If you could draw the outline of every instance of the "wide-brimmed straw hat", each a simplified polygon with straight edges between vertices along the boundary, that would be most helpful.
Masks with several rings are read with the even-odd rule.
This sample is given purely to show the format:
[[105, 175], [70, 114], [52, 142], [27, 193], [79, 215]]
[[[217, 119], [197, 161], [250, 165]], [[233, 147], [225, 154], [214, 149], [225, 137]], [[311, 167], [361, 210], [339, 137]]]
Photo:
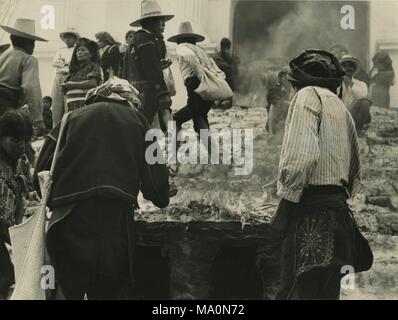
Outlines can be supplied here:
[[130, 26], [136, 27], [140, 27], [143, 20], [150, 18], [162, 17], [166, 21], [172, 20], [171, 19], [175, 16], [173, 15], [167, 14], [163, 14], [160, 6], [158, 2], [153, 0], [143, 0], [141, 4], [141, 17], [130, 24]]
[[72, 35], [76, 37], [78, 39], [80, 38], [80, 34], [75, 30], [77, 29], [70, 27], [72, 28], [67, 28], [65, 31], [60, 33], [60, 37], [62, 41], [64, 41], [64, 37], [67, 35]]
[[2, 44], [4, 45], [0, 45], [0, 54], [1, 54], [5, 51], [10, 47], [10, 44]]
[[184, 38], [192, 38], [196, 40], [196, 42], [200, 42], [205, 40], [205, 37], [201, 35], [194, 33], [192, 27], [191, 22], [187, 21], [181, 23], [179, 29], [178, 34], [173, 36], [168, 39], [168, 41], [173, 42], [178, 42], [179, 39]]
[[0, 27], [1, 27], [7, 32], [15, 36], [16, 36], [37, 41], [42, 41], [47, 42], [47, 40], [37, 36], [35, 30], [35, 21], [31, 19], [24, 19], [18, 18], [20, 19], [17, 19], [13, 27], [6, 26], [2, 25]]
[[344, 63], [349, 62], [353, 64], [355, 68], [354, 74], [358, 72], [360, 69], [360, 63], [359, 59], [352, 55], [344, 55], [340, 60], [340, 64], [342, 65]]

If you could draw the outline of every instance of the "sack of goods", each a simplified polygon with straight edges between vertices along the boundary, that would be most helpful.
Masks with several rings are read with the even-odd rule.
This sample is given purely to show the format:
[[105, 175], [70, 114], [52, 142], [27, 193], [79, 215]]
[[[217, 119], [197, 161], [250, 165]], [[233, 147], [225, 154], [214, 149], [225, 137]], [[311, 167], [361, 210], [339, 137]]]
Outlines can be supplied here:
[[199, 94], [203, 100], [208, 101], [221, 101], [229, 99], [233, 97], [233, 91], [229, 86], [225, 79], [225, 75], [217, 66], [213, 59], [210, 58], [200, 47], [190, 44], [185, 43], [184, 46], [192, 51], [196, 57], [197, 63], [196, 70], [197, 68], [197, 75], [200, 81], [200, 86], [194, 91]]

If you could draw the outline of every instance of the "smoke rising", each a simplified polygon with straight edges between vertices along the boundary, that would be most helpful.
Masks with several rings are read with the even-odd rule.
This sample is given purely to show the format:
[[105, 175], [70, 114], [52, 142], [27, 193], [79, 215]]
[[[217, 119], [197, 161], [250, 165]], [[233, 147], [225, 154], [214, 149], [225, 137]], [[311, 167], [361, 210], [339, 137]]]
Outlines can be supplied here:
[[[238, 103], [242, 104], [261, 105], [265, 104], [266, 93], [260, 80], [262, 71], [267, 68], [266, 59], [272, 57], [282, 57], [287, 61], [301, 53], [304, 49], [313, 48], [328, 50], [335, 44], [339, 43], [348, 48], [350, 52], [357, 56], [363, 61], [367, 59], [368, 43], [367, 32], [367, 16], [368, 4], [363, 2], [315, 1], [241, 1], [236, 8], [234, 29], [235, 39], [235, 47], [242, 60], [240, 90], [244, 98]], [[356, 30], [343, 30], [339, 24], [343, 16], [340, 11], [342, 6], [350, 3], [355, 8]], [[250, 22], [245, 22], [250, 16]]]

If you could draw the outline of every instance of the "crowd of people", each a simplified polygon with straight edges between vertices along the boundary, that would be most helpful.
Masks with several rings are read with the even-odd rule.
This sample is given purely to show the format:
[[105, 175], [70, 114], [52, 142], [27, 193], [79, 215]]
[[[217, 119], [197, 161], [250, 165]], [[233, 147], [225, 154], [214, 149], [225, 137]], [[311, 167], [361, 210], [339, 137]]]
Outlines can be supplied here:
[[[395, 73], [392, 65], [392, 61], [387, 52], [383, 51], [378, 52], [372, 59], [374, 65], [369, 73], [365, 71], [359, 59], [353, 55], [343, 46], [338, 44], [332, 46], [330, 50], [338, 59], [345, 73], [344, 80], [338, 94], [350, 112], [355, 122], [357, 131], [360, 133], [370, 124], [371, 120], [370, 108], [372, 105], [384, 108], [390, 108], [390, 88], [395, 84]], [[262, 80], [264, 88], [267, 93], [267, 106], [268, 116], [266, 126], [267, 130], [271, 136], [278, 135], [283, 137], [285, 120], [290, 102], [293, 97], [291, 87], [289, 82], [286, 78], [287, 70], [287, 61], [280, 57], [272, 57], [265, 60], [265, 67], [262, 76]]]
[[[175, 16], [164, 14], [156, 0], [143, 0], [140, 18], [130, 24], [140, 29], [127, 32], [124, 45], [119, 44], [107, 31], [95, 34], [97, 42], [83, 37], [72, 27], [59, 34], [65, 46], [58, 50], [53, 63], [56, 73], [51, 97], [42, 97], [39, 78], [39, 63], [33, 56], [35, 41], [47, 41], [35, 35], [34, 20], [18, 19], [13, 27], [1, 26], [10, 33], [12, 48], [0, 46], [0, 299], [6, 299], [15, 280], [13, 267], [7, 248], [10, 244], [8, 228], [23, 220], [23, 198], [35, 190], [41, 196], [38, 173], [53, 168], [53, 186], [48, 205], [52, 212], [47, 232], [47, 252], [56, 272], [57, 290], [54, 296], [69, 299], [117, 299], [134, 297], [134, 285], [132, 253], [134, 246], [134, 217], [131, 213], [138, 208], [137, 197], [140, 190], [146, 199], [161, 208], [167, 207], [175, 192], [169, 182], [170, 170], [165, 164], [148, 164], [145, 159], [146, 131], [157, 126], [166, 133], [168, 120], [175, 120], [179, 132], [185, 122], [192, 120], [196, 133], [209, 128], [208, 112], [216, 102], [229, 108], [232, 104], [232, 94], [223, 99], [199, 94], [197, 90], [203, 83], [205, 69], [220, 83], [224, 81], [232, 91], [237, 87], [239, 58], [233, 54], [231, 40], [222, 38], [220, 52], [213, 59], [198, 44], [206, 38], [195, 32], [190, 22], [183, 22], [177, 34], [167, 40], [177, 44], [176, 55], [188, 96], [187, 104], [173, 115], [171, 97], [176, 94], [164, 37], [165, 24]], [[379, 52], [373, 59], [374, 67], [368, 77], [357, 57], [349, 54], [344, 47], [336, 45], [329, 51], [307, 50], [289, 62], [281, 58], [268, 59], [263, 81], [267, 96], [268, 118], [266, 128], [270, 135], [285, 131], [279, 168], [278, 195], [282, 198], [272, 224], [274, 230], [284, 239], [282, 253], [282, 287], [278, 297], [282, 299], [338, 299], [340, 288], [340, 266], [357, 264], [356, 247], [352, 236], [356, 231], [347, 200], [358, 192], [360, 181], [360, 161], [357, 134], [371, 121], [369, 109], [372, 104], [389, 108], [389, 90], [394, 81], [392, 62], [387, 53]], [[47, 134], [38, 159], [32, 159], [31, 137]], [[35, 166], [35, 174], [30, 178], [29, 163]], [[54, 160], [57, 144], [61, 147]], [[210, 153], [212, 144], [206, 143]]]

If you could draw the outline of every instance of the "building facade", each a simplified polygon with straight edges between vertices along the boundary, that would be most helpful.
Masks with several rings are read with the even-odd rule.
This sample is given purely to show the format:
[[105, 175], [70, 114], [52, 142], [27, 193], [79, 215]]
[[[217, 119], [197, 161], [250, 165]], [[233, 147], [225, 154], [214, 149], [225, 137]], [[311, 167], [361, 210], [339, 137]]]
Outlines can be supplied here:
[[[377, 49], [385, 49], [389, 51], [394, 62], [395, 70], [398, 70], [398, 22], [396, 18], [398, 14], [398, 1], [373, 0], [368, 2], [360, 1], [292, 1], [212, 0], [159, 0], [164, 12], [172, 13], [177, 16], [167, 24], [165, 37], [170, 36], [177, 32], [180, 22], [190, 19], [196, 32], [206, 35], [206, 42], [202, 44], [211, 52], [216, 49], [221, 38], [226, 37], [233, 39], [235, 48], [241, 56], [243, 66], [242, 71], [248, 70], [245, 65], [249, 65], [256, 61], [261, 64], [262, 59], [271, 55], [285, 56], [288, 60], [306, 46], [327, 48], [336, 43], [341, 43], [360, 58], [366, 70], [371, 68], [371, 58]], [[55, 71], [51, 65], [56, 49], [63, 45], [58, 34], [68, 27], [72, 26], [78, 29], [81, 35], [93, 39], [95, 34], [100, 31], [109, 31], [118, 41], [123, 42], [125, 33], [130, 29], [129, 24], [140, 15], [140, 0], [0, 0], [0, 23], [12, 25], [17, 17], [35, 18], [37, 33], [50, 41], [46, 43], [37, 43], [36, 55], [40, 61], [40, 76], [42, 80], [43, 95], [50, 95]], [[354, 18], [354, 29], [343, 29], [340, 23], [346, 14], [342, 8], [349, 4], [355, 11]], [[392, 104], [398, 106], [398, 86], [392, 88]], [[179, 90], [176, 104], [184, 104], [184, 90]], [[177, 66], [173, 68], [178, 88], [182, 86]], [[9, 42], [8, 35], [0, 30], [0, 43]], [[169, 43], [170, 55], [174, 47]]]

